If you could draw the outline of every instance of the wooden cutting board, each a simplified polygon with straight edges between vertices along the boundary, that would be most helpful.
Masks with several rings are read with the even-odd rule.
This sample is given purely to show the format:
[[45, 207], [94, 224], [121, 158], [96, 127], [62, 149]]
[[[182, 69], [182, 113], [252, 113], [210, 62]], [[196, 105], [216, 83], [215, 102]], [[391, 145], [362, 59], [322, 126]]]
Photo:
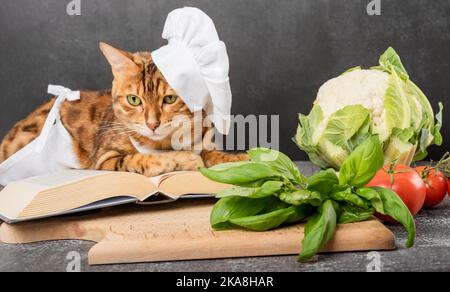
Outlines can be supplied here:
[[[130, 205], [112, 208], [94, 214], [69, 217], [63, 217], [12, 225], [4, 223], [0, 227], [0, 241], [13, 244], [37, 242], [42, 241], [75, 239], [97, 242], [88, 253], [89, 265], [103, 264], [205, 259], [298, 254], [300, 249], [304, 226], [300, 224], [266, 232], [254, 232], [241, 230], [213, 231], [209, 223], [209, 217], [214, 201], [209, 199], [196, 200], [186, 200], [164, 205], [142, 206]], [[395, 249], [395, 238], [391, 231], [378, 221], [373, 220], [364, 222], [339, 226], [333, 240], [324, 248], [324, 252], [379, 250]]]

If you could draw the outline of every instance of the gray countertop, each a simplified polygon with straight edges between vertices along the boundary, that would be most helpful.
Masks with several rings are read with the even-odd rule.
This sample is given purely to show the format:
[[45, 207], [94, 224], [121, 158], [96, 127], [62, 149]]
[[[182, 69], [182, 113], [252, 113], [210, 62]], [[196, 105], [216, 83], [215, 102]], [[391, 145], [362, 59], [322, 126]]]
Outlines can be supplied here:
[[[252, 272], [297, 271], [365, 271], [374, 261], [368, 252], [357, 252], [322, 254], [309, 263], [303, 264], [298, 263], [295, 256], [284, 256], [217, 260], [190, 261], [136, 264], [97, 266], [88, 266], [87, 261], [87, 253], [94, 243], [79, 241], [59, 241], [18, 245], [0, 244], [0, 271], [66, 271], [71, 259], [67, 259], [71, 252], [78, 253], [81, 257], [81, 271], [177, 271], [181, 272], [212, 271]], [[389, 226], [396, 236], [398, 249], [392, 251], [380, 252], [374, 255], [379, 258], [381, 271], [450, 271], [450, 200], [448, 196], [443, 203], [434, 209], [422, 211], [416, 218], [417, 231], [416, 244], [412, 249], [405, 249], [406, 233], [400, 226]], [[310, 174], [316, 170], [310, 164], [302, 162], [298, 164], [305, 174]]]

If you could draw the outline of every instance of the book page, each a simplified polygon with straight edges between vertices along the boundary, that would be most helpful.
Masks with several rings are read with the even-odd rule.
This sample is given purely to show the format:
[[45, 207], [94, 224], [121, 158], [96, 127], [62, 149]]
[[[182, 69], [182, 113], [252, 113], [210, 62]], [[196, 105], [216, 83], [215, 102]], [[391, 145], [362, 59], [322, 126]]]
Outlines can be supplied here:
[[[8, 184], [4, 190], [0, 192], [0, 214], [10, 219], [23, 219], [39, 217], [62, 213], [100, 201], [116, 197], [123, 197], [134, 198], [134, 201], [146, 199], [157, 191], [157, 187], [146, 177], [135, 173], [125, 172], [94, 171], [84, 170], [69, 170], [55, 173], [26, 179]], [[114, 200], [106, 201], [106, 203], [115, 201]]]
[[64, 212], [109, 198], [116, 197], [131, 197], [144, 201], [147, 197], [156, 192], [157, 188], [147, 177], [135, 173], [127, 172], [103, 172], [98, 175], [91, 172], [93, 175], [67, 183], [67, 177], [60, 179], [58, 183], [65, 182], [62, 186], [48, 188], [40, 192], [24, 210], [19, 214], [20, 218], [27, 218], [56, 213]]
[[13, 219], [19, 215], [23, 210], [27, 206], [34, 200], [37, 194], [48, 189], [60, 187], [89, 178], [107, 174], [110, 172], [75, 170], [70, 170], [41, 176], [33, 177], [8, 184], [0, 193], [0, 213], [9, 219]]
[[159, 188], [163, 182], [165, 180], [168, 178], [184, 173], [189, 173], [189, 171], [174, 171], [176, 172], [172, 172], [161, 175], [155, 177], [151, 177], [150, 179], [152, 182], [154, 184]]
[[107, 171], [80, 170], [69, 170], [65, 171], [61, 171], [46, 175], [34, 177], [29, 178], [21, 181], [21, 183], [33, 184], [45, 187], [46, 188], [53, 188], [73, 183], [78, 181], [97, 176], [111, 173], [113, 172]]
[[81, 207], [58, 213], [45, 215], [23, 219], [13, 219], [5, 217], [2, 218], [2, 216], [0, 213], [0, 218], [7, 222], [9, 224], [11, 224], [47, 218], [56, 216], [69, 215], [86, 212], [111, 207], [138, 202], [136, 198], [128, 197], [113, 197], [86, 205]]
[[204, 197], [204, 195], [214, 195], [224, 190], [232, 188], [228, 185], [215, 182], [203, 176], [200, 172], [193, 171], [191, 172], [181, 172], [168, 175], [161, 178], [160, 183], [159, 190], [163, 193], [175, 199], [185, 195], [199, 195], [200, 197]]
[[15, 219], [18, 215], [34, 198], [41, 190], [46, 188], [35, 184], [21, 183], [9, 183], [0, 193], [0, 214], [10, 220]]

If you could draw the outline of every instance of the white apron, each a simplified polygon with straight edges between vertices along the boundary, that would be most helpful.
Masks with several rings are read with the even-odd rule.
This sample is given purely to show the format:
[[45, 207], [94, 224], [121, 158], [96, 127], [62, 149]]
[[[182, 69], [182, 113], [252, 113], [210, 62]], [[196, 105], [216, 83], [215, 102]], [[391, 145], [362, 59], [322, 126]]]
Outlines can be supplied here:
[[48, 85], [48, 92], [58, 97], [49, 113], [43, 128], [39, 136], [26, 146], [0, 164], [0, 185], [4, 186], [11, 182], [34, 176], [46, 174], [66, 169], [80, 169], [80, 164], [73, 150], [73, 145], [71, 136], [64, 127], [60, 119], [60, 112], [59, 107], [65, 100], [74, 101], [80, 99], [80, 92], [71, 90], [61, 86]]

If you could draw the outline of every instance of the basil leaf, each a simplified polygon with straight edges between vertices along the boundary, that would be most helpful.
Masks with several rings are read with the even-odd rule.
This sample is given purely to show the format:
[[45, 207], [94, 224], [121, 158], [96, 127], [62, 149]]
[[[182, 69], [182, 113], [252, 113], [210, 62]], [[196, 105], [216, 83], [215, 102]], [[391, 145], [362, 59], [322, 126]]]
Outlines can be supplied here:
[[276, 228], [285, 223], [292, 223], [303, 219], [307, 217], [310, 213], [305, 209], [294, 206], [286, 208], [259, 215], [252, 216], [234, 219], [230, 219], [230, 223], [243, 228], [255, 231], [264, 231]]
[[249, 161], [238, 161], [240, 162], [236, 162], [224, 163], [216, 165], [210, 168], [209, 169], [217, 171], [224, 171], [235, 168], [240, 166], [244, 166], [252, 163]]
[[369, 188], [360, 188], [356, 190], [357, 195], [365, 200], [370, 202], [372, 207], [380, 213], [384, 213], [384, 209], [383, 202], [379, 194], [376, 190]]
[[274, 196], [271, 196], [266, 198], [267, 201], [265, 206], [258, 214], [270, 213], [271, 212], [282, 209], [286, 209], [286, 208], [290, 207], [290, 205], [280, 200], [278, 197]]
[[350, 205], [346, 204], [348, 205], [341, 205], [338, 223], [342, 224], [358, 222], [365, 221], [371, 218], [373, 218], [372, 217], [374, 213], [374, 209], [370, 208], [371, 209], [365, 209], [357, 207]]
[[388, 215], [400, 223], [404, 226], [408, 233], [408, 237], [406, 245], [407, 247], [411, 247], [414, 245], [414, 241], [416, 232], [416, 228], [415, 226], [414, 219], [409, 210], [397, 194], [391, 190], [382, 188], [372, 188], [377, 191], [383, 203], [384, 210], [380, 210], [375, 207], [376, 211], [384, 215]]
[[308, 179], [308, 184], [307, 189], [311, 191], [315, 191], [324, 194], [328, 194], [332, 192], [334, 187], [334, 186], [339, 184], [339, 180], [336, 173], [334, 169], [329, 169], [327, 170], [323, 170], [315, 174]]
[[274, 182], [275, 181], [281, 181], [284, 179], [281, 177], [267, 177], [269, 178], [264, 178], [254, 181], [246, 183], [239, 183], [239, 185], [238, 186], [246, 188], [255, 188], [262, 187], [266, 182], [270, 181]]
[[217, 198], [231, 197], [233, 196], [253, 198], [261, 198], [269, 196], [281, 190], [284, 184], [283, 182], [277, 181], [267, 181], [260, 187], [236, 187], [232, 189], [225, 190], [217, 194]]
[[339, 183], [342, 185], [348, 185], [356, 187], [361, 187], [367, 184], [375, 175], [378, 170], [383, 167], [384, 160], [384, 156], [381, 144], [379, 140], [378, 136], [372, 136], [366, 140], [355, 149], [343, 163], [339, 175]]
[[298, 169], [296, 164], [287, 156], [281, 152], [270, 149], [264, 148], [257, 148], [247, 151], [252, 161], [257, 162], [262, 162], [268, 165], [291, 181], [299, 185], [304, 185], [306, 182], [306, 177], [300, 173]]
[[228, 197], [219, 200], [213, 208], [210, 219], [212, 227], [219, 230], [228, 229], [233, 227], [229, 222], [231, 219], [244, 217], [251, 216], [255, 215], [259, 213], [265, 208], [268, 201], [269, 200], [265, 198], [261, 199], [252, 199], [241, 197]]
[[312, 192], [308, 190], [299, 190], [294, 192], [288, 193], [283, 193], [279, 195], [280, 200], [288, 204], [297, 206], [300, 205], [305, 204], [309, 204], [313, 206], [320, 206], [325, 199], [325, 196], [318, 192]]
[[267, 165], [263, 163], [255, 162], [238, 162], [236, 163], [227, 163], [218, 165], [208, 169], [206, 168], [200, 168], [199, 170], [203, 175], [212, 180], [218, 182], [228, 184], [237, 185], [241, 185], [246, 184], [257, 181], [263, 179], [268, 179], [272, 177], [279, 177], [279, 173]]
[[304, 205], [297, 206], [293, 206], [294, 208], [294, 212], [292, 212], [288, 218], [285, 223], [287, 224], [296, 223], [305, 219], [313, 214], [313, 212], [317, 210], [317, 208], [307, 204], [302, 204]]
[[357, 195], [352, 192], [352, 187], [348, 187], [346, 188], [338, 191], [331, 194], [331, 198], [336, 201], [340, 202], [344, 202], [361, 208], [368, 209], [369, 207], [367, 203], [361, 198]]
[[310, 218], [305, 228], [305, 234], [304, 238], [302, 242], [302, 249], [301, 253], [298, 260], [302, 262], [306, 261], [318, 253], [328, 242], [333, 236], [336, 228], [337, 217], [335, 207], [331, 200], [327, 200], [318, 210], [317, 214]]

